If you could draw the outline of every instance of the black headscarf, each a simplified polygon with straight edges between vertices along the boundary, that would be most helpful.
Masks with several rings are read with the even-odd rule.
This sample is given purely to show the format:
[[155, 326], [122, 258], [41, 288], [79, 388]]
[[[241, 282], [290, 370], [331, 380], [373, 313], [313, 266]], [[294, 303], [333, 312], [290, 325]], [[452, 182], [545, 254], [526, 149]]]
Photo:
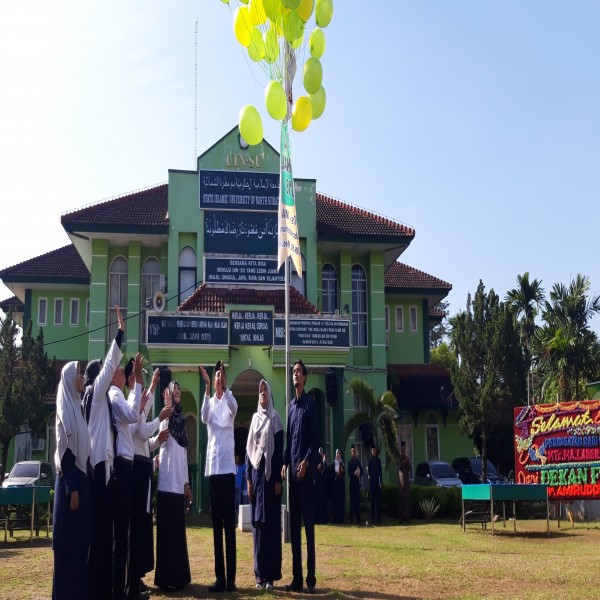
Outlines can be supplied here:
[[89, 423], [90, 413], [93, 397], [93, 384], [99, 373], [102, 368], [102, 359], [94, 359], [88, 363], [84, 373], [83, 382], [85, 390], [82, 405], [86, 422]]
[[[188, 448], [188, 442], [187, 433], [185, 427], [185, 419], [183, 414], [183, 410], [180, 399], [179, 403], [173, 402], [173, 412], [169, 420], [169, 430], [171, 435], [181, 447]], [[173, 394], [175, 384], [179, 387], [179, 382], [175, 380], [169, 384], [169, 390], [172, 396]]]

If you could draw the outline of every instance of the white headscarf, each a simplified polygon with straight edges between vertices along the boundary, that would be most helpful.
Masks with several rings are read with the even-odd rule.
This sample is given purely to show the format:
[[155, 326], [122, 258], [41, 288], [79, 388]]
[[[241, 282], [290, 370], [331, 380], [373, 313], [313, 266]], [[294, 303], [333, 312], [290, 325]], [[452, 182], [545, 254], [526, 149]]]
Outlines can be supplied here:
[[337, 475], [340, 471], [340, 465], [343, 464], [342, 458], [338, 459], [338, 454], [339, 454], [341, 458], [341, 453], [339, 449], [336, 449], [335, 460], [334, 458], [335, 471]]
[[87, 463], [91, 449], [88, 428], [83, 416], [81, 406], [81, 395], [77, 388], [78, 366], [77, 361], [71, 361], [64, 366], [61, 373], [61, 380], [58, 386], [56, 404], [57, 408], [56, 427], [56, 450], [54, 458], [56, 472], [61, 471], [61, 461], [65, 452], [69, 448], [75, 457], [75, 464], [83, 473], [87, 473]]
[[[259, 384], [259, 398], [257, 411], [253, 416], [248, 435], [246, 450], [249, 460], [255, 469], [259, 468], [263, 455], [265, 459], [265, 479], [270, 481], [271, 471], [271, 461], [274, 450], [274, 437], [277, 432], [284, 430], [281, 419], [274, 407], [274, 403], [270, 387], [267, 381], [262, 379]], [[263, 409], [260, 402], [260, 388], [263, 382], [266, 385], [268, 401], [267, 408]]]

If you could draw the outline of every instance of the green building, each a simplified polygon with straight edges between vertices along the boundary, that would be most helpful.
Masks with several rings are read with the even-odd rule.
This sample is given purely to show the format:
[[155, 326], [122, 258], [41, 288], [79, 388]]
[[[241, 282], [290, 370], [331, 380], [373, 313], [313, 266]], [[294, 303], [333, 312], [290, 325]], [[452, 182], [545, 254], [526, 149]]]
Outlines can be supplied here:
[[[257, 404], [259, 379], [270, 381], [278, 411], [285, 416], [285, 291], [283, 269], [277, 270], [277, 212], [279, 189], [279, 155], [267, 142], [247, 148], [235, 127], [197, 159], [197, 171], [169, 170], [168, 183], [65, 213], [60, 219], [73, 244], [0, 271], [0, 279], [16, 296], [0, 304], [4, 310], [11, 308], [22, 322], [43, 328], [48, 354], [59, 361], [88, 360], [104, 356], [116, 330], [114, 304], [118, 304], [127, 320], [124, 355], [143, 352], [149, 364], [180, 382], [190, 444], [188, 457], [195, 496], [203, 509], [207, 503], [207, 487], [203, 478], [206, 431], [199, 418], [204, 389], [198, 366], [212, 367], [220, 358], [226, 363], [228, 382], [239, 404], [236, 422], [236, 450], [243, 451], [250, 421]], [[306, 389], [315, 396], [319, 420], [319, 442], [331, 456], [339, 444], [343, 423], [360, 408], [358, 400], [346, 392], [352, 378], [363, 378], [378, 395], [391, 388], [397, 396], [401, 439], [405, 439], [413, 464], [429, 459], [448, 460], [471, 452], [472, 443], [460, 434], [448, 372], [429, 363], [429, 331], [444, 315], [434, 306], [448, 294], [452, 285], [398, 261], [416, 235], [412, 228], [316, 192], [316, 180], [295, 179], [295, 190], [303, 269], [302, 277], [293, 272], [290, 289], [290, 359], [302, 358], [309, 371]], [[49, 399], [47, 438], [29, 443], [32, 458], [51, 459], [54, 450], [53, 399]], [[369, 431], [356, 430], [354, 439], [364, 463], [368, 460]], [[29, 459], [18, 439], [11, 460]], [[386, 475], [395, 482], [395, 468]]]

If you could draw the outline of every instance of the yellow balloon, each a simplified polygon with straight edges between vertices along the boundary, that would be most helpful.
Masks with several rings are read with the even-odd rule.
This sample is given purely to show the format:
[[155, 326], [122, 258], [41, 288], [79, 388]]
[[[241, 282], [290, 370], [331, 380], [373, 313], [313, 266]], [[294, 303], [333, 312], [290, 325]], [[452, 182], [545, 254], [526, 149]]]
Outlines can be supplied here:
[[249, 8], [249, 12], [251, 20], [252, 25], [255, 26], [264, 24], [266, 22], [267, 18], [264, 7], [263, 0], [250, 0]]
[[270, 64], [272, 64], [276, 62], [279, 56], [279, 45], [277, 32], [275, 27], [272, 22], [270, 27], [264, 34], [265, 56], [265, 61]]
[[284, 119], [287, 113], [287, 98], [282, 84], [279, 81], [271, 80], [265, 89], [265, 102], [268, 113], [274, 119], [280, 121]]
[[322, 28], [327, 27], [331, 20], [333, 15], [333, 0], [316, 0], [315, 16], [317, 25]]
[[303, 81], [304, 87], [309, 94], [315, 94], [321, 86], [323, 77], [323, 71], [321, 63], [318, 58], [310, 57], [305, 63], [303, 71]]
[[312, 119], [312, 107], [310, 98], [306, 96], [301, 96], [296, 101], [292, 110], [292, 128], [296, 131], [301, 132], [307, 129]]
[[297, 8], [298, 8], [299, 4], [300, 4], [300, 0], [281, 0], [282, 4], [286, 7], [293, 10]]
[[255, 145], [260, 143], [264, 138], [262, 121], [258, 111], [253, 105], [245, 105], [240, 111], [238, 120], [240, 133], [244, 140], [250, 145]]
[[303, 22], [306, 23], [310, 18], [312, 14], [314, 6], [314, 0], [300, 0], [297, 10], [298, 14]]
[[248, 9], [244, 6], [239, 6], [234, 13], [234, 19], [233, 24], [235, 37], [242, 46], [247, 47], [250, 45], [252, 28]]
[[326, 44], [326, 38], [323, 30], [319, 28], [315, 28], [311, 34], [309, 39], [310, 51], [311, 55], [319, 60], [323, 55], [325, 50]]
[[312, 119], [317, 119], [322, 116], [325, 108], [326, 102], [326, 94], [325, 90], [322, 85], [315, 94], [310, 94], [309, 97], [311, 101], [312, 107]]
[[248, 53], [250, 58], [255, 62], [260, 62], [265, 56], [265, 46], [261, 32], [258, 28], [253, 28], [251, 35], [251, 41], [248, 47]]

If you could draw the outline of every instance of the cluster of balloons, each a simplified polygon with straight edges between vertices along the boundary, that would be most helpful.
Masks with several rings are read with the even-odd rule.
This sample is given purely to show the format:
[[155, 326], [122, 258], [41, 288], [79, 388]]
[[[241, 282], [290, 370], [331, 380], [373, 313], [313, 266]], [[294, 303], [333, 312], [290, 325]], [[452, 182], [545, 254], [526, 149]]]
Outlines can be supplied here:
[[[238, 43], [247, 49], [248, 56], [252, 61], [262, 64], [269, 78], [265, 91], [265, 103], [267, 111], [272, 118], [279, 121], [289, 118], [291, 105], [291, 123], [294, 130], [300, 132], [306, 130], [313, 119], [317, 119], [323, 114], [326, 103], [326, 93], [322, 84], [323, 70], [321, 59], [325, 53], [326, 39], [323, 29], [329, 25], [333, 15], [333, 0], [238, 0], [239, 4], [233, 14], [233, 30]], [[264, 136], [261, 115], [254, 105], [246, 105], [239, 112], [239, 128], [242, 136], [251, 146], [261, 142]], [[305, 45], [305, 33], [314, 14], [315, 25], [308, 39], [310, 56], [302, 65], [302, 78], [305, 94], [293, 100], [291, 92], [295, 70], [299, 70], [300, 51]], [[221, 0], [224, 4], [229, 4], [229, 0]]]

